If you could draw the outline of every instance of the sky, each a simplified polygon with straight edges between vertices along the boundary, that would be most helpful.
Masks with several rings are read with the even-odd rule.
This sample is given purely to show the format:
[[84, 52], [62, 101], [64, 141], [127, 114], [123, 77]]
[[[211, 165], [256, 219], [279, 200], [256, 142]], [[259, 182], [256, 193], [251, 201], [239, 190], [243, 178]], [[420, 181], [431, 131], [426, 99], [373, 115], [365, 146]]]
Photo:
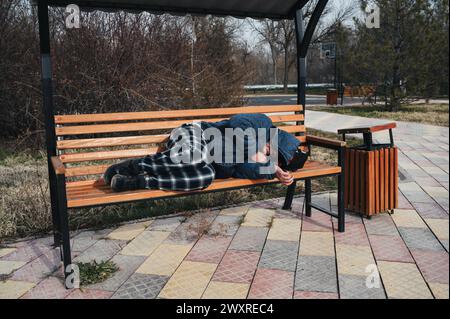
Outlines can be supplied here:
[[[247, 23], [243, 23], [241, 30], [241, 34], [239, 36], [241, 37], [253, 48], [258, 45], [259, 41], [260, 41], [255, 31], [252, 30], [251, 26]], [[352, 5], [356, 8], [355, 10], [355, 14], [358, 14], [357, 5], [358, 7], [357, 0], [329, 0], [328, 6], [330, 6], [332, 11], [329, 16], [324, 19], [332, 19], [334, 15], [338, 12], [340, 8], [347, 6]]]

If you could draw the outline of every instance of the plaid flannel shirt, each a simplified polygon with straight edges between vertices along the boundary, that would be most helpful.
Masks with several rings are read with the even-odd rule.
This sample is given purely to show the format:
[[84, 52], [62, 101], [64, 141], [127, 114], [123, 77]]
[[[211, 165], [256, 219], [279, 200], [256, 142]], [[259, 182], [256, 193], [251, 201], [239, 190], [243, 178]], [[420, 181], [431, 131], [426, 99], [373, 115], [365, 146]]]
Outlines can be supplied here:
[[165, 151], [144, 157], [139, 164], [145, 173], [146, 184], [146, 188], [153, 189], [184, 191], [200, 190], [209, 186], [215, 178], [215, 171], [212, 165], [207, 163], [207, 153], [206, 149], [207, 143], [203, 137], [202, 131], [200, 123], [195, 122], [191, 124], [185, 124], [180, 127], [173, 130], [166, 145], [167, 149]]

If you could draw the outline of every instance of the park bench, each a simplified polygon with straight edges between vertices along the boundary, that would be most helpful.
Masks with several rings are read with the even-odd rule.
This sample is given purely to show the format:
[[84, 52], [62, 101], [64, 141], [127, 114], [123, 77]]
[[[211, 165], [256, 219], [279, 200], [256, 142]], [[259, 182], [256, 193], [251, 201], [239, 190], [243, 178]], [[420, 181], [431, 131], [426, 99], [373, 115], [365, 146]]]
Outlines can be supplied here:
[[[311, 208], [317, 209], [338, 218], [338, 230], [344, 232], [344, 216], [342, 174], [342, 159], [345, 142], [307, 135], [304, 123], [303, 107], [299, 105], [286, 105], [282, 106], [266, 106], [196, 109], [189, 109], [169, 111], [67, 115], [54, 115], [57, 153], [51, 160], [57, 183], [57, 203], [58, 213], [56, 230], [62, 243], [62, 255], [65, 267], [71, 264], [70, 242], [67, 210], [72, 209], [158, 199], [180, 196], [186, 196], [206, 192], [214, 192], [277, 183], [277, 180], [217, 179], [206, 190], [189, 192], [150, 190], [139, 190], [116, 193], [112, 191], [109, 185], [105, 185], [100, 176], [111, 163], [116, 160], [141, 157], [161, 150], [170, 130], [184, 123], [196, 120], [209, 121], [217, 121], [225, 119], [235, 114], [254, 113], [267, 113], [274, 123], [283, 124], [282, 129], [290, 133], [296, 134], [302, 145], [325, 147], [339, 151], [339, 163], [332, 165], [315, 161], [308, 161], [303, 169], [293, 173], [295, 180], [305, 180], [305, 210], [307, 216], [311, 216]], [[337, 175], [339, 177], [338, 202], [338, 212], [334, 213], [311, 202], [311, 178]], [[283, 208], [290, 210], [292, 203], [296, 184], [289, 186]]]

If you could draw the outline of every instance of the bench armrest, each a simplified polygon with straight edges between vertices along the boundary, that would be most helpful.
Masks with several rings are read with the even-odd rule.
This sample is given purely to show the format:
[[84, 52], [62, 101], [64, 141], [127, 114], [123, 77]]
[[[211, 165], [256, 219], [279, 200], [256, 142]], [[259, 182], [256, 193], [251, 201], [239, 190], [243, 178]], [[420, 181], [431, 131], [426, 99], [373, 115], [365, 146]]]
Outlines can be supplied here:
[[65, 173], [65, 167], [64, 165], [58, 156], [52, 156], [51, 159], [52, 165], [54, 170], [57, 176], [58, 175], [64, 175]]
[[309, 135], [307, 135], [306, 138], [306, 143], [309, 145], [314, 145], [316, 146], [338, 150], [346, 146], [346, 142], [344, 141], [337, 140], [321, 137]]

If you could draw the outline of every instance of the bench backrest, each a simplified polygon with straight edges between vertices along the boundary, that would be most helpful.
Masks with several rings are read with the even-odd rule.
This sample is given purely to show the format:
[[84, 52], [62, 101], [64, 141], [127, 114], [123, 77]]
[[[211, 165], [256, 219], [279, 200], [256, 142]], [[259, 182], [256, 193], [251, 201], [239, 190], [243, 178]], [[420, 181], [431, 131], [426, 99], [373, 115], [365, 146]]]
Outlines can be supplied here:
[[222, 108], [194, 109], [185, 110], [115, 113], [68, 115], [55, 115], [58, 156], [66, 166], [66, 176], [71, 178], [102, 174], [113, 161], [120, 159], [142, 157], [162, 149], [162, 144], [166, 141], [171, 130], [187, 122], [197, 120], [213, 122], [226, 119], [235, 114], [254, 113], [266, 113], [275, 124], [285, 123], [282, 128], [286, 131], [298, 135], [299, 140], [304, 144], [306, 130], [304, 124], [303, 106], [297, 105], [285, 105], [281, 106], [261, 106]]

